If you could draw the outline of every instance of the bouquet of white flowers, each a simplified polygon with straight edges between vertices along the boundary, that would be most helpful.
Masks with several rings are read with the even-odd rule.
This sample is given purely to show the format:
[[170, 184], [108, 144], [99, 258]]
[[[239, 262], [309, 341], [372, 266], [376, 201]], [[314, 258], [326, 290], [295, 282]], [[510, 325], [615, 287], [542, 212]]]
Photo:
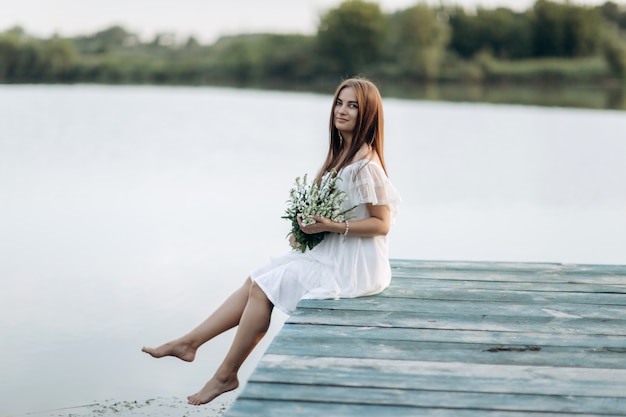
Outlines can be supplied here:
[[334, 168], [323, 176], [319, 185], [314, 181], [308, 185], [306, 174], [302, 179], [298, 176], [295, 181], [295, 187], [290, 192], [289, 206], [282, 217], [291, 221], [292, 225], [290, 233], [294, 238], [296, 244], [294, 249], [303, 252], [314, 247], [324, 239], [326, 232], [314, 234], [307, 234], [302, 231], [298, 223], [298, 218], [302, 219], [303, 225], [309, 225], [316, 222], [312, 219], [312, 215], [323, 217], [335, 221], [340, 222], [345, 220], [345, 214], [353, 208], [343, 211], [342, 206], [346, 197], [346, 193], [336, 188], [336, 183], [339, 179]]

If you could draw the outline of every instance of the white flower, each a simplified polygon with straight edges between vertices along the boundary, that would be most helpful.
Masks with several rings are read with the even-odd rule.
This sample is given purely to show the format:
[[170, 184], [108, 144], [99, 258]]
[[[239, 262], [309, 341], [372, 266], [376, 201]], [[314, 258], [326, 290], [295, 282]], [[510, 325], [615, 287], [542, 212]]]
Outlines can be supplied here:
[[343, 204], [346, 198], [345, 192], [337, 189], [336, 182], [341, 179], [337, 177], [334, 169], [322, 176], [320, 184], [314, 181], [309, 185], [306, 174], [303, 178], [297, 177], [295, 181], [295, 186], [290, 191], [289, 205], [285, 212], [283, 218], [291, 220], [292, 224], [291, 233], [299, 246], [293, 248], [304, 252], [307, 248], [311, 249], [322, 241], [326, 233], [305, 234], [300, 228], [296, 219], [301, 218], [303, 225], [309, 225], [315, 223], [311, 216], [318, 216], [339, 222], [344, 221], [346, 212], [351, 210], [343, 210]]

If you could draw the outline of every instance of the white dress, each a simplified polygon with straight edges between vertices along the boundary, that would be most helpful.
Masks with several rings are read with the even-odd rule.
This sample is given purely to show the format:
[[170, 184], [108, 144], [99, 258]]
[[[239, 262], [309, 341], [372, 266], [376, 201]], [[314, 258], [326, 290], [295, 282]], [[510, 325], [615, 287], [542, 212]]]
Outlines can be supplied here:
[[[268, 264], [251, 272], [250, 277], [263, 291], [276, 308], [287, 314], [291, 314], [295, 309], [298, 302], [303, 298], [312, 299], [347, 298], [376, 294], [384, 290], [390, 284], [391, 276], [388, 254], [388, 236], [361, 237], [332, 233], [328, 233], [320, 244], [305, 252], [292, 251], [280, 257], [272, 258]], [[395, 221], [400, 195], [390, 182], [381, 166], [368, 160], [361, 160], [343, 168], [338, 175], [337, 187], [347, 194], [343, 209], [358, 206], [345, 215], [351, 221], [370, 217], [366, 203], [377, 205], [388, 205], [391, 213], [391, 223]]]

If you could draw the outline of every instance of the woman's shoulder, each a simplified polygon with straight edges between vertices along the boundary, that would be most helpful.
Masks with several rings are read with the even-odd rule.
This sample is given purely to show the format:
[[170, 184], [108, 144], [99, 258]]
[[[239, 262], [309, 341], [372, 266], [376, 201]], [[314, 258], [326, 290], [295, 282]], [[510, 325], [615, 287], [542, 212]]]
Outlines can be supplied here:
[[386, 177], [386, 175], [379, 158], [372, 159], [366, 158], [368, 159], [362, 159], [355, 162], [350, 165], [354, 170], [355, 174], [365, 170], [365, 172], [373, 173], [377, 175], [382, 175]]
[[368, 159], [361, 159], [350, 163], [341, 170], [340, 176], [354, 178], [359, 175], [359, 173], [366, 169], [366, 172], [376, 168], [381, 166], [375, 163]]
[[380, 163], [367, 159], [363, 159], [353, 163], [345, 168], [340, 174], [343, 180], [352, 187], [362, 187], [366, 185], [376, 187], [380, 187], [390, 183], [388, 176]]
[[346, 182], [346, 189], [350, 198], [356, 204], [370, 203], [376, 205], [389, 205], [392, 212], [392, 219], [394, 219], [397, 211], [397, 206], [401, 199], [399, 194], [391, 182], [382, 166], [377, 162], [370, 160], [360, 160], [351, 165], [349, 171], [344, 174]]
[[380, 158], [378, 154], [372, 150], [362, 151], [357, 154], [350, 164], [347, 165], [346, 168], [353, 168], [360, 169], [366, 166], [377, 167], [384, 171], [382, 167], [382, 163]]

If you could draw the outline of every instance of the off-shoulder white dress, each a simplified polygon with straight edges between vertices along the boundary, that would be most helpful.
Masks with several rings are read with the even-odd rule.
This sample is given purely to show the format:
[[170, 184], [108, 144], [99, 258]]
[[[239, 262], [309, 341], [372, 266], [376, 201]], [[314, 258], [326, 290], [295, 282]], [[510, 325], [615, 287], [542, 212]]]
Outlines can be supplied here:
[[[288, 315], [294, 311], [298, 302], [303, 298], [312, 299], [347, 298], [376, 294], [384, 290], [390, 284], [391, 274], [388, 253], [388, 236], [362, 237], [328, 233], [321, 243], [306, 252], [292, 251], [282, 256], [271, 259], [268, 264], [251, 272], [250, 277], [264, 292], [275, 307]], [[337, 187], [347, 194], [343, 209], [357, 206], [346, 215], [352, 221], [370, 217], [366, 203], [377, 205], [389, 205], [392, 224], [395, 220], [400, 196], [379, 164], [366, 160], [361, 160], [345, 167], [338, 174]]]

